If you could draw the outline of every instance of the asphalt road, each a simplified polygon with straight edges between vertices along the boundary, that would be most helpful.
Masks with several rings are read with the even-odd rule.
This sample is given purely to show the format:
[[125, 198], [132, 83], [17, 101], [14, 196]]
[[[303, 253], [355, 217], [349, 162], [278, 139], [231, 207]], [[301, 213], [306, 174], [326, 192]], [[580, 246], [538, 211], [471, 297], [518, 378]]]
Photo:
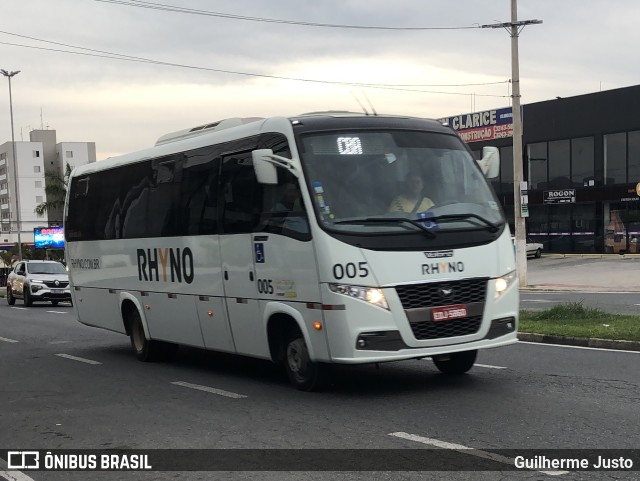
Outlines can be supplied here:
[[[334, 385], [322, 394], [293, 391], [280, 370], [267, 362], [183, 348], [173, 362], [152, 364], [137, 362], [125, 336], [77, 324], [69, 307], [37, 305], [27, 309], [1, 304], [0, 313], [0, 449], [65, 449], [246, 448], [418, 449], [438, 447], [445, 453], [468, 447], [476, 448], [470, 459], [483, 460], [476, 455], [498, 449], [514, 449], [526, 455], [528, 449], [640, 449], [638, 422], [640, 410], [640, 353], [619, 352], [522, 343], [510, 347], [480, 352], [478, 363], [469, 374], [454, 379], [441, 375], [428, 359], [370, 366], [336, 368]], [[10, 474], [0, 466], [0, 478], [23, 481], [109, 479], [274, 479], [350, 480], [355, 479], [551, 479], [555, 477], [539, 471], [513, 472], [338, 472], [157, 472], [147, 473], [27, 472]], [[559, 479], [637, 479], [638, 471], [603, 473], [562, 473]]]

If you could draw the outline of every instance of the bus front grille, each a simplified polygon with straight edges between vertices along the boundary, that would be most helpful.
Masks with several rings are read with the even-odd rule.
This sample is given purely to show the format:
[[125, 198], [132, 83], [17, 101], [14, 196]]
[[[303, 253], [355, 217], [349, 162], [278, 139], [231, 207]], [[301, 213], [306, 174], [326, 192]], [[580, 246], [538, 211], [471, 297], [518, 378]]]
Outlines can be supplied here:
[[[455, 304], [467, 304], [479, 302], [484, 304], [486, 295], [487, 279], [469, 279], [457, 281], [396, 286], [396, 291], [400, 299], [405, 310], [410, 309], [431, 307]], [[450, 292], [446, 296], [444, 291]]]
[[[470, 279], [457, 281], [396, 286], [396, 290], [416, 340], [425, 340], [446, 338], [474, 334], [478, 332], [481, 326], [484, 309], [488, 279]], [[467, 310], [467, 317], [460, 318], [437, 322], [432, 320], [432, 308], [452, 305], [464, 305]]]

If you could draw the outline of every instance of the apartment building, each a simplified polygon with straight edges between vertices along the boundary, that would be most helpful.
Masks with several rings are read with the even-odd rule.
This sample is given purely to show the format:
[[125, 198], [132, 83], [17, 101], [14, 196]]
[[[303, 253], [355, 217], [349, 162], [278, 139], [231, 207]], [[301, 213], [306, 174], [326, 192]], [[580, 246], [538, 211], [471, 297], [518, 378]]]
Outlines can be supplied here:
[[47, 200], [45, 189], [47, 174], [64, 175], [67, 163], [71, 168], [96, 161], [95, 142], [56, 142], [56, 130], [32, 130], [29, 135], [29, 141], [15, 141], [15, 162], [17, 169], [17, 177], [15, 174], [13, 160], [13, 145], [11, 140], [0, 145], [0, 246], [13, 245], [18, 239], [18, 224], [17, 205], [20, 210], [20, 235], [22, 243], [33, 243], [33, 228], [54, 225], [62, 225], [62, 209], [50, 209], [46, 214], [38, 215], [35, 211], [36, 206]]

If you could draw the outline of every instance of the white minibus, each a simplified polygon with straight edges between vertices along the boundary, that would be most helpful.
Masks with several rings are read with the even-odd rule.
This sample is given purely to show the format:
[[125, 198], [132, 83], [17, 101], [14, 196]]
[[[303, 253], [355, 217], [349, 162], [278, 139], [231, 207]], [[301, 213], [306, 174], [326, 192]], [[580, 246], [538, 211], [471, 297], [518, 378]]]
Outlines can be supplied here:
[[453, 130], [435, 121], [409, 117], [327, 112], [287, 117], [229, 119], [162, 136], [152, 148], [77, 167], [70, 178], [65, 209], [66, 252], [75, 314], [81, 323], [127, 334], [138, 358], [147, 361], [164, 357], [182, 345], [256, 357], [283, 364], [291, 383], [300, 390], [314, 390], [326, 383], [331, 364], [377, 363], [430, 357], [443, 374], [463, 374], [473, 366], [478, 350], [516, 343], [519, 297], [510, 231], [503, 212], [485, 175], [494, 178], [500, 166], [496, 148], [488, 148], [479, 162]]

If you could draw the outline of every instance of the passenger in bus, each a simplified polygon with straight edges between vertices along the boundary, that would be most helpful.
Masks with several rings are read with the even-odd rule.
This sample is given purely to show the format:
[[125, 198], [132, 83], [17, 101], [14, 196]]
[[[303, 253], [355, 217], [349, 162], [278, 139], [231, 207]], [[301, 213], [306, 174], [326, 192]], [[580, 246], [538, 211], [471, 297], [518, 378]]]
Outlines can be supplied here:
[[423, 190], [424, 184], [422, 178], [418, 172], [409, 172], [405, 179], [406, 191], [393, 199], [389, 205], [388, 212], [408, 213], [413, 214], [419, 212], [425, 212], [434, 206], [434, 202], [429, 198], [423, 195]]
[[309, 228], [304, 208], [302, 204], [299, 186], [297, 182], [293, 181], [286, 184], [280, 201], [275, 204], [271, 211], [271, 216], [267, 223], [270, 226], [282, 229], [286, 229], [306, 234], [309, 232]]

